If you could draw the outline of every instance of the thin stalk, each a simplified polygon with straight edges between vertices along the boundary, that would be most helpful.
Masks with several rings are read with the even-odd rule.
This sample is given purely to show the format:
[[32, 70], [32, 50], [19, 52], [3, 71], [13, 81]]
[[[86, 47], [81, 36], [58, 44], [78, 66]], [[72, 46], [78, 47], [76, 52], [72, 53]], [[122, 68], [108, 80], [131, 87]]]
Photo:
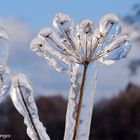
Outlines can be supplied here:
[[97, 48], [100, 41], [100, 38], [97, 38], [95, 45], [95, 46], [90, 52], [88, 59], [90, 60], [94, 54], [96, 50], [96, 48]]
[[104, 56], [105, 55], [106, 55], [119, 48], [120, 48], [123, 43], [123, 41], [120, 45], [112, 49], [108, 50], [105, 51], [96, 56], [90, 60], [91, 62], [96, 60]]
[[85, 83], [86, 79], [86, 75], [88, 64], [86, 65], [84, 65], [84, 70], [83, 74], [81, 87], [80, 90], [80, 94], [78, 106], [77, 110], [76, 123], [75, 121], [74, 133], [73, 140], [78, 140], [78, 132], [80, 121], [81, 112], [82, 108], [82, 103], [84, 92]]
[[70, 44], [73, 49], [74, 53], [76, 53], [79, 57], [80, 55], [81, 54], [77, 51], [73, 42], [67, 33], [67, 32], [63, 27], [61, 23], [61, 29], [64, 31], [65, 35], [68, 40]]
[[80, 53], [79, 52], [76, 48], [73, 42], [67, 33], [68, 32], [65, 32], [67, 39], [68, 40], [70, 44], [73, 49], [73, 50], [80, 58]]
[[87, 50], [88, 52], [88, 49], [87, 46], [88, 48], [87, 43], [87, 33], [86, 36], [86, 47], [85, 45], [86, 49], [86, 60], [88, 59], [87, 56], [88, 58], [87, 54], [88, 54]]
[[19, 81], [18, 80], [18, 85], [19, 91], [21, 95], [23, 102], [27, 111], [32, 125], [35, 131], [36, 135], [38, 139], [38, 140], [42, 140], [41, 139], [38, 132], [33, 120], [32, 116], [29, 110], [25, 100], [23, 94]]
[[79, 35], [78, 37], [79, 41], [79, 45], [78, 46], [80, 47], [82, 55], [81, 56], [82, 60], [84, 61], [83, 55], [84, 57], [84, 52], [83, 48], [84, 48], [82, 45], [81, 40]]
[[[101, 39], [106, 37], [103, 35], [101, 34], [100, 33], [101, 37], [101, 38], [98, 38], [95, 44], [96, 44], [92, 51], [91, 52], [89, 56], [89, 60], [95, 52], [97, 47], [98, 47], [98, 45]], [[107, 35], [106, 36], [107, 36], [109, 32], [110, 32], [113, 26], [113, 23], [111, 23], [110, 27], [107, 33], [106, 32]]]

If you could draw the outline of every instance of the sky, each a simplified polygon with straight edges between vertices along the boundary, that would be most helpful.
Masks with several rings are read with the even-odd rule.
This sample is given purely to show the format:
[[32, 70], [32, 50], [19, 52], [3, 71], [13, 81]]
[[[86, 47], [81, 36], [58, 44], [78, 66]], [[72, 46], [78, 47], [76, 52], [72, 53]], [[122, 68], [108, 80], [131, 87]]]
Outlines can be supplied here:
[[61, 12], [66, 13], [72, 16], [76, 22], [78, 22], [82, 19], [84, 18], [88, 18], [95, 21], [97, 23], [101, 16], [102, 16], [106, 13], [111, 12], [113, 12], [123, 17], [126, 13], [130, 12], [132, 5], [139, 2], [139, 0], [132, 0], [134, 1], [128, 0], [104, 0], [100, 1], [90, 0], [83, 1], [79, 0], [69, 0], [71, 1], [65, 0], [59, 0], [61, 1], [55, 0], [51, 1], [41, 0], [40, 1], [26, 0], [22, 1], [16, 0], [8, 1], [10, 0], [1, 0], [0, 3], [1, 1], [0, 15], [3, 17], [13, 17], [19, 20], [25, 21], [31, 29], [36, 30], [40, 29], [44, 26], [50, 25], [53, 17], [54, 17], [55, 13], [60, 11]]
[[[57, 12], [61, 12], [70, 15], [74, 19], [75, 23], [79, 23], [83, 19], [89, 19], [93, 21], [96, 27], [101, 17], [107, 13], [112, 12], [116, 14], [121, 18], [126, 16], [130, 14], [132, 6], [140, 2], [139, 0], [101, 0], [103, 1], [87, 0], [83, 1], [79, 0], [59, 0], [61, 1], [56, 0], [50, 1], [42, 0], [36, 1], [30, 0], [26, 0], [22, 1], [16, 0], [8, 1], [10, 0], [0, 0], [0, 26], [3, 26], [9, 33], [12, 41], [12, 45], [10, 47], [9, 55], [8, 64], [13, 74], [16, 73], [24, 73], [28, 76], [32, 83], [34, 90], [34, 94], [37, 95], [43, 94], [44, 95], [49, 95], [49, 96], [57, 94], [67, 97], [70, 85], [69, 77], [65, 74], [59, 73], [49, 66], [47, 64], [44, 60], [35, 55], [30, 49], [30, 41], [34, 38], [41, 28], [51, 26], [51, 23], [54, 17]], [[108, 67], [106, 66], [102, 66], [99, 78], [95, 97], [95, 101], [100, 101], [101, 99], [111, 97], [112, 95], [116, 95], [121, 90], [125, 89], [126, 85], [131, 81], [137, 84], [140, 84], [138, 78], [129, 76], [129, 71], [127, 66], [129, 61], [134, 57], [138, 49], [133, 49], [132, 52], [128, 58], [128, 60], [124, 60], [114, 65]]]

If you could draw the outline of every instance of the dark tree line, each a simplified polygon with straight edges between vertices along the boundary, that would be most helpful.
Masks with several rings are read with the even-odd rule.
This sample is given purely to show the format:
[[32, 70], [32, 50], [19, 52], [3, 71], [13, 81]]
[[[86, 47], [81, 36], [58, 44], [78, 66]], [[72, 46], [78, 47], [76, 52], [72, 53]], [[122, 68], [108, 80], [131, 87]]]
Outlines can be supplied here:
[[[91, 127], [90, 140], [140, 140], [140, 87], [130, 84], [129, 84], [127, 88], [124, 92], [122, 92], [117, 96], [109, 100], [106, 100], [102, 101], [96, 105], [95, 104], [93, 115], [92, 123]], [[67, 102], [61, 97], [58, 96], [54, 97], [40, 97], [36, 100], [39, 111], [40, 120], [42, 121], [44, 125], [47, 129], [47, 131], [50, 136], [52, 140], [63, 140], [64, 129], [65, 123], [65, 118], [66, 106]], [[17, 112], [12, 103], [10, 99], [7, 99], [6, 101], [0, 104], [0, 134], [10, 134], [11, 136], [10, 140], [29, 140], [29, 139], [26, 133], [26, 127], [23, 123], [23, 117]]]

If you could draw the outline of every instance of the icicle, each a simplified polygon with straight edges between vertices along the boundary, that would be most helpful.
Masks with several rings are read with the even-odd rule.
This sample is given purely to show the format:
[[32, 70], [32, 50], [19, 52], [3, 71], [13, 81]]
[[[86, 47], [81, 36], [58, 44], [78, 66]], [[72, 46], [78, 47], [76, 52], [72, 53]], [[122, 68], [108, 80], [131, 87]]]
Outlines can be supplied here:
[[2, 99], [5, 94], [8, 93], [11, 87], [12, 79], [11, 81], [11, 76], [9, 68], [4, 66], [0, 65], [0, 103]]
[[34, 100], [32, 93], [32, 88], [31, 84], [28, 80], [25, 75], [21, 74], [16, 74], [18, 75], [13, 76], [13, 86], [10, 94], [14, 105], [19, 112], [20, 114], [24, 116], [24, 123], [26, 124], [27, 128], [27, 133], [29, 137], [33, 140], [50, 140], [49, 136], [48, 136], [44, 127], [40, 121], [39, 120], [37, 107]]

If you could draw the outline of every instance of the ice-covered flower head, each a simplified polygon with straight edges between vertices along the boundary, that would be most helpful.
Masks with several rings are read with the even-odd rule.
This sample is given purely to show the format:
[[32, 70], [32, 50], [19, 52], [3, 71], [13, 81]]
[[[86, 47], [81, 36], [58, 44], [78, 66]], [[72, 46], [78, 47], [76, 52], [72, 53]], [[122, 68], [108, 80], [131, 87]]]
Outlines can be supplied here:
[[47, 60], [49, 64], [56, 68], [59, 71], [64, 71], [69, 69], [70, 65], [68, 64], [76, 63], [84, 65], [87, 65], [96, 61], [107, 64], [111, 64], [121, 59], [126, 57], [131, 47], [128, 37], [126, 34], [121, 34], [121, 26], [118, 17], [112, 13], [108, 14], [101, 18], [99, 25], [95, 30], [92, 21], [86, 19], [80, 22], [80, 24], [76, 25], [73, 22], [73, 21], [70, 16], [62, 14], [63, 13], [57, 13], [52, 23], [52, 28], [43, 28], [39, 33], [37, 37], [32, 41], [31, 46], [32, 51], [36, 52], [38, 55], [42, 56]]

